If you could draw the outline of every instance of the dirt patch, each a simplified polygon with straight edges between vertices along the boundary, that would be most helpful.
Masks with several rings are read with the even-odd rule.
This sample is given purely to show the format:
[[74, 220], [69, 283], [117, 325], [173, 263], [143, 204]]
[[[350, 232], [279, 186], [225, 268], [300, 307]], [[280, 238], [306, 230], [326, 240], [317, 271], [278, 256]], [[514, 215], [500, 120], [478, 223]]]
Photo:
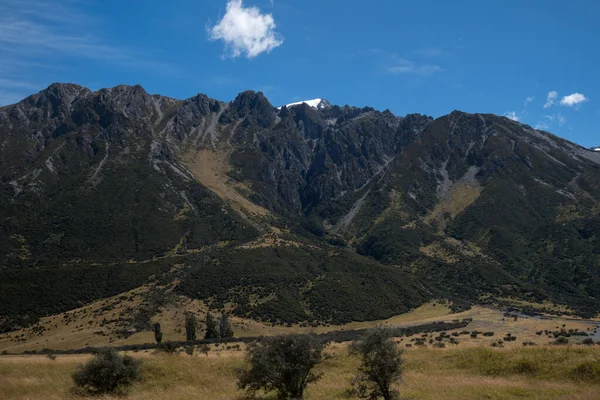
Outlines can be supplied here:
[[481, 187], [468, 183], [458, 183], [451, 188], [443, 199], [438, 203], [434, 209], [424, 220], [428, 225], [437, 221], [439, 230], [444, 230], [446, 217], [454, 218], [477, 200], [482, 190]]
[[250, 192], [250, 188], [242, 182], [237, 182], [230, 178], [228, 174], [231, 168], [228, 161], [229, 157], [229, 153], [221, 150], [214, 151], [210, 150], [194, 150], [186, 153], [181, 158], [183, 163], [190, 171], [198, 181], [216, 194], [233, 208], [237, 212], [247, 217], [264, 217], [270, 215], [269, 211], [245, 198], [239, 191]]

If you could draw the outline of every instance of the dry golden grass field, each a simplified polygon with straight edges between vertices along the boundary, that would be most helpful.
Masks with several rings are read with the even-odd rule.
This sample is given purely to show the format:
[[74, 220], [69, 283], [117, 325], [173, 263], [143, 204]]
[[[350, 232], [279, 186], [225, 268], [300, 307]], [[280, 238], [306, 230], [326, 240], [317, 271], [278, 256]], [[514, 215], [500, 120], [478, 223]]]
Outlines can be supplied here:
[[[404, 399], [537, 399], [592, 400], [600, 398], [600, 347], [564, 346], [539, 346], [534, 348], [508, 348], [498, 349], [475, 347], [436, 349], [430, 348], [408, 349], [404, 352], [405, 366], [404, 381], [399, 387]], [[243, 351], [213, 350], [208, 355], [198, 354], [192, 356], [182, 353], [175, 355], [156, 354], [149, 352], [132, 353], [134, 357], [142, 358], [144, 379], [133, 386], [123, 398], [133, 400], [183, 400], [188, 399], [241, 400], [246, 398], [236, 387], [235, 369], [243, 364]], [[0, 399], [78, 399], [71, 391], [72, 383], [70, 375], [78, 365], [86, 361], [90, 355], [60, 355], [54, 360], [44, 356], [0, 356]], [[328, 347], [331, 357], [317, 368], [324, 373], [322, 380], [308, 388], [305, 399], [349, 399], [345, 393], [358, 362], [348, 354], [345, 343]], [[275, 400], [274, 395], [259, 393], [258, 398]]]

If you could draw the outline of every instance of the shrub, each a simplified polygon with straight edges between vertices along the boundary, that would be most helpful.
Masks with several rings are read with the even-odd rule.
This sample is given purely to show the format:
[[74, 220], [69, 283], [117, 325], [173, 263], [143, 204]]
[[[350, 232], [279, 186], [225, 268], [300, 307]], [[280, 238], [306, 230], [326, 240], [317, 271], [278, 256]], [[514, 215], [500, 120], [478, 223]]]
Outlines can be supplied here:
[[136, 360], [129, 356], [121, 356], [113, 349], [104, 349], [98, 353], [87, 363], [79, 368], [72, 376], [76, 388], [86, 393], [93, 394], [114, 393], [124, 389], [135, 381], [141, 378], [140, 368], [141, 360]]
[[403, 371], [403, 367], [402, 352], [391, 339], [392, 335], [390, 331], [383, 328], [377, 328], [368, 332], [365, 337], [361, 340], [353, 342], [350, 348], [351, 353], [359, 356], [361, 363], [358, 372], [353, 381], [353, 385], [355, 392], [360, 398], [375, 399], [382, 397], [385, 400], [399, 399], [399, 393], [394, 387], [401, 379]]
[[160, 344], [157, 348], [157, 350], [164, 352], [171, 355], [176, 353], [178, 346], [176, 343], [172, 342], [167, 342]]
[[521, 359], [516, 362], [511, 368], [514, 373], [521, 374], [526, 374], [533, 375], [538, 372], [538, 367], [536, 363], [534, 361], [526, 359]]
[[202, 344], [204, 345], [199, 346], [199, 351], [207, 356], [210, 351], [210, 345], [206, 344]]
[[569, 343], [569, 339], [565, 338], [567, 337], [559, 336], [553, 343], [553, 344], [558, 345], [565, 345]]
[[582, 344], [587, 345], [593, 345], [595, 343], [593, 339], [591, 338], [585, 338], [582, 342]]
[[249, 368], [238, 370], [238, 387], [249, 392], [251, 395], [262, 389], [266, 393], [270, 391], [276, 391], [280, 399], [302, 399], [304, 391], [308, 384], [315, 382], [322, 376], [312, 371], [315, 366], [323, 360], [322, 350], [325, 344], [313, 335], [285, 335], [287, 336], [268, 337], [249, 345], [246, 357]]
[[188, 345], [184, 347], [185, 353], [191, 356], [193, 356], [195, 350], [195, 346], [193, 345]]
[[502, 339], [506, 342], [514, 341], [518, 338], [517, 337], [512, 335], [511, 333], [507, 333], [505, 337]]
[[577, 380], [585, 381], [595, 383], [600, 383], [600, 364], [596, 362], [590, 361], [583, 361], [574, 367], [570, 372], [572, 379]]

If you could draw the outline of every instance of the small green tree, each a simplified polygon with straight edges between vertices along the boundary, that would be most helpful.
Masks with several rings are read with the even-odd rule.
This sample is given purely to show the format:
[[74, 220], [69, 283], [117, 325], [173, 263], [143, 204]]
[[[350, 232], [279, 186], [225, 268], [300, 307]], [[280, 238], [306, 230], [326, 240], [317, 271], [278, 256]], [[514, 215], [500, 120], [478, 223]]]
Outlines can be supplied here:
[[197, 322], [196, 316], [193, 312], [189, 312], [187, 313], [186, 314], [185, 324], [186, 336], [186, 340], [188, 341], [192, 341], [196, 340]]
[[160, 345], [162, 341], [162, 334], [161, 327], [160, 323], [155, 323], [153, 326], [154, 336], [156, 343]]
[[206, 328], [205, 339], [211, 339], [218, 338], [219, 336], [219, 330], [217, 324], [217, 322], [213, 316], [209, 311], [206, 315], [205, 324], [206, 324]]
[[232, 327], [228, 317], [226, 314], [221, 314], [221, 316], [219, 322], [219, 329], [220, 337], [223, 338], [229, 338], [234, 336]]
[[261, 389], [267, 392], [276, 391], [280, 399], [284, 400], [291, 399], [302, 399], [304, 391], [308, 384], [315, 382], [320, 378], [322, 374], [317, 374], [312, 371], [315, 366], [323, 360], [322, 351], [325, 344], [314, 335], [285, 335], [287, 336], [268, 337], [249, 345], [246, 357], [249, 368], [238, 370], [238, 388], [248, 391], [252, 395]]
[[356, 393], [359, 397], [371, 400], [375, 400], [381, 398], [385, 400], [394, 400], [399, 399], [399, 392], [393, 388], [401, 380], [403, 369], [402, 350], [393, 342], [391, 332], [383, 328], [377, 328], [369, 331], [361, 340], [353, 342], [350, 348], [351, 353], [359, 356], [361, 363], [357, 374], [352, 383]]
[[113, 393], [123, 389], [141, 378], [140, 368], [141, 360], [136, 360], [129, 356], [121, 356], [113, 349], [104, 349], [97, 354], [86, 364], [80, 367], [74, 372], [72, 376], [75, 386], [82, 391], [91, 394], [96, 394]]

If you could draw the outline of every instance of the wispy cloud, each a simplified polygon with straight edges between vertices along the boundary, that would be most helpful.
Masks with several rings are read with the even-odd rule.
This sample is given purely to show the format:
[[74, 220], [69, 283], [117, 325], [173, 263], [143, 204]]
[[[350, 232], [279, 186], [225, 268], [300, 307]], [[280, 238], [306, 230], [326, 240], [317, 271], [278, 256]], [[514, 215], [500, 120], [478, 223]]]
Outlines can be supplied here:
[[563, 114], [558, 113], [556, 114], [548, 115], [544, 115], [544, 118], [548, 119], [550, 122], [554, 122], [558, 123], [558, 125], [562, 127], [567, 121], [567, 118], [562, 115]]
[[524, 106], [527, 107], [529, 103], [531, 103], [535, 98], [534, 96], [530, 96], [526, 98], [524, 102]]
[[414, 74], [422, 76], [428, 76], [434, 74], [443, 70], [440, 66], [431, 64], [419, 64], [413, 61], [404, 58], [394, 57], [393, 56], [394, 60], [386, 67], [386, 71], [391, 74]]
[[556, 105], [556, 100], [558, 96], [558, 92], [554, 91], [550, 91], [547, 95], [546, 102], [543, 107], [545, 109], [552, 107], [555, 103]]
[[561, 99], [560, 104], [564, 106], [572, 107], [581, 103], [585, 102], [587, 99], [583, 94], [579, 93], [573, 93], [573, 94], [566, 96], [565, 96]]
[[52, 1], [48, 0], [1, 0], [0, 6], [0, 74], [3, 78], [0, 82], [0, 92], [9, 94], [0, 96], [0, 104], [5, 104], [21, 97], [45, 86], [50, 82], [44, 81], [51, 71], [59, 71], [62, 65], [69, 65], [64, 60], [82, 59], [95, 60], [122, 67], [148, 69], [159, 72], [173, 72], [173, 68], [167, 63], [155, 60], [149, 53], [109, 43], [102, 35], [102, 21], [82, 11], [79, 7], [82, 3], [77, 0]]
[[518, 122], [520, 119], [520, 118], [515, 111], [505, 112], [504, 116], [514, 121]]
[[380, 48], [373, 48], [366, 50], [366, 55], [376, 61], [377, 65], [377, 73], [385, 75], [415, 75], [424, 78], [435, 74], [444, 71], [442, 67], [436, 64], [422, 62], [404, 57], [392, 52], [389, 52]]
[[229, 0], [226, 7], [226, 12], [222, 19], [214, 26], [209, 28], [209, 37], [213, 40], [222, 40], [225, 44], [225, 57], [229, 56], [234, 58], [244, 56], [248, 58], [252, 58], [264, 53], [268, 53], [283, 43], [283, 37], [275, 31], [276, 25], [272, 14], [263, 14], [259, 8], [255, 7], [244, 7], [242, 0]]

